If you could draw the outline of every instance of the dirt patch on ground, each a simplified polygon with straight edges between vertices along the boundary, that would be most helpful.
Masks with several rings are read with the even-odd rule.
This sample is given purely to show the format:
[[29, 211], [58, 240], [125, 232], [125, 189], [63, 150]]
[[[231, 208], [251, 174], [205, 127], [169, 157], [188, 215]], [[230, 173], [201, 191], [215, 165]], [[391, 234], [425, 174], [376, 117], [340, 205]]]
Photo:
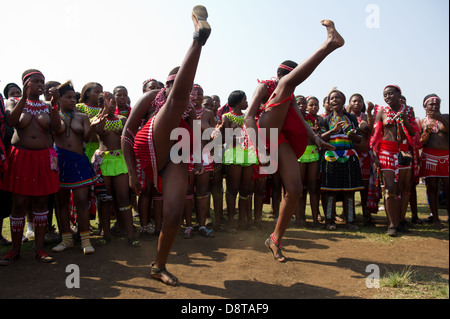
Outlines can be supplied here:
[[[309, 228], [289, 228], [284, 239], [284, 253], [288, 258], [288, 263], [281, 264], [274, 261], [271, 254], [264, 245], [264, 241], [273, 229], [273, 222], [265, 221], [262, 229], [255, 231], [241, 231], [236, 234], [216, 233], [216, 238], [207, 239], [197, 235], [189, 240], [183, 239], [181, 229], [166, 267], [179, 278], [182, 284], [176, 288], [166, 286], [150, 278], [149, 267], [155, 256], [157, 243], [156, 237], [143, 239], [141, 248], [129, 248], [124, 238], [116, 238], [107, 246], [97, 246], [95, 255], [83, 256], [79, 247], [54, 255], [56, 261], [51, 264], [39, 264], [34, 261], [33, 250], [24, 251], [19, 261], [9, 266], [0, 268], [0, 298], [32, 298], [71, 299], [75, 298], [150, 299], [311, 299], [344, 298], [377, 298], [378, 290], [366, 288], [366, 267], [371, 264], [378, 265], [382, 274], [386, 271], [400, 271], [408, 266], [421, 273], [436, 274], [448, 279], [449, 269], [449, 250], [448, 231], [436, 231], [426, 225], [398, 238], [391, 238], [384, 235], [386, 225], [384, 216], [377, 216], [378, 224], [374, 227], [363, 227], [358, 231], [347, 231], [342, 227], [335, 232]], [[80, 288], [67, 289], [66, 280], [71, 273], [66, 271], [66, 266], [76, 264], [80, 271]]]

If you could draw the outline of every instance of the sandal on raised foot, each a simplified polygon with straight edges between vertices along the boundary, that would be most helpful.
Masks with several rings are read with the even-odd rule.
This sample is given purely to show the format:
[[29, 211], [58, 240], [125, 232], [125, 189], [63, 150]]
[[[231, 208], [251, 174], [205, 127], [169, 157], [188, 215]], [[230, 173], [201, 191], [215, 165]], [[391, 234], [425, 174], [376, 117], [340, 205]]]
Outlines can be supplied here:
[[161, 268], [157, 268], [154, 263], [153, 265], [152, 263], [151, 270], [151, 277], [154, 279], [159, 280], [167, 285], [175, 287], [180, 285], [180, 282], [179, 282], [177, 277], [167, 271], [166, 267]]
[[[272, 233], [272, 235], [268, 238], [266, 239], [265, 243], [266, 247], [270, 250], [272, 254], [274, 259], [279, 262], [282, 263], [286, 261], [286, 259], [283, 255], [281, 251], [281, 244], [277, 243], [274, 238]], [[276, 253], [273, 250], [271, 246], [272, 244], [276, 246], [278, 250]]]
[[195, 26], [195, 30], [193, 38], [197, 42], [203, 46], [206, 42], [209, 37], [211, 32], [211, 28], [208, 22], [207, 23], [208, 14], [206, 9], [204, 6], [198, 5], [193, 8], [192, 14], [192, 18]]

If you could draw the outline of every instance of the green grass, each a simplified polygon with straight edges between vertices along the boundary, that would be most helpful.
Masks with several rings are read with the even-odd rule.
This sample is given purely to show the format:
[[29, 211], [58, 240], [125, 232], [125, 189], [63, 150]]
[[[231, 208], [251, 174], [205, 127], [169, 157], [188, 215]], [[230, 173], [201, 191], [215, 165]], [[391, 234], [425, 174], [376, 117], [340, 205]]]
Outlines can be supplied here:
[[409, 266], [400, 271], [390, 271], [380, 278], [380, 284], [381, 292], [377, 298], [416, 299], [449, 299], [449, 280], [442, 277], [436, 274], [423, 273], [419, 273]]

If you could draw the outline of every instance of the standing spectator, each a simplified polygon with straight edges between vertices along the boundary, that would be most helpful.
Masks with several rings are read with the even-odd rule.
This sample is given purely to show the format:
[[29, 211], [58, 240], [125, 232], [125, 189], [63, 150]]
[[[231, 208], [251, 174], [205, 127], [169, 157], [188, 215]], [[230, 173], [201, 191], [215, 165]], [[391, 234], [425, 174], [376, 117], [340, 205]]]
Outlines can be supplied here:
[[[21, 99], [8, 100], [6, 107], [6, 125], [16, 128], [11, 142], [12, 146], [8, 154], [8, 170], [3, 179], [5, 190], [13, 193], [13, 208], [10, 219], [11, 223], [11, 236], [13, 244], [12, 250], [0, 261], [0, 265], [7, 265], [19, 259], [26, 212], [31, 204], [35, 225], [35, 259], [40, 262], [50, 262], [54, 259], [44, 251], [44, 238], [48, 223], [48, 195], [56, 193], [59, 189], [58, 166], [56, 152], [51, 147], [53, 143], [51, 131], [59, 131], [61, 124], [57, 104], [53, 97], [50, 106], [38, 99], [44, 93], [45, 77], [39, 70], [32, 69], [24, 72], [22, 78], [24, 87]], [[52, 89], [52, 97], [57, 94], [56, 89]]]
[[[306, 219], [305, 215], [307, 195], [309, 191], [311, 211], [313, 220], [313, 226], [318, 226], [319, 222], [318, 220], [319, 212], [320, 193], [319, 172], [320, 165], [319, 156], [319, 149], [313, 139], [309, 138], [307, 147], [304, 153], [298, 160], [299, 164], [300, 173], [302, 177], [303, 193], [299, 200], [296, 210], [296, 216], [300, 226], [306, 226]], [[299, 107], [302, 112], [305, 121], [316, 134], [320, 130], [316, 118], [309, 112], [314, 109], [318, 111], [319, 105], [319, 100], [315, 97], [311, 96], [305, 99], [305, 107], [304, 112], [299, 104]]]
[[[238, 226], [243, 229], [249, 225], [252, 218], [248, 203], [250, 192], [250, 184], [252, 179], [254, 166], [257, 162], [256, 153], [254, 148], [250, 148], [247, 142], [242, 138], [244, 122], [244, 114], [242, 111], [248, 108], [247, 98], [245, 92], [237, 90], [229, 94], [228, 103], [231, 111], [223, 115], [222, 120], [222, 135], [225, 139], [226, 146], [223, 160], [223, 164], [227, 166], [226, 184], [226, 199], [229, 222], [229, 230], [236, 233], [237, 229], [234, 219], [236, 211], [236, 198], [239, 193], [239, 199], [238, 203], [239, 211], [239, 219]], [[233, 134], [233, 140], [226, 140], [227, 135], [227, 130], [230, 132], [236, 132], [237, 135]]]
[[449, 215], [449, 114], [441, 114], [440, 110], [441, 100], [435, 93], [425, 96], [423, 105], [426, 112], [426, 117], [421, 122], [422, 133], [421, 138], [423, 145], [423, 150], [421, 155], [420, 176], [426, 179], [427, 196], [434, 227], [439, 228], [441, 227], [438, 211], [439, 205], [439, 184], [441, 181], [447, 202], [447, 214]]
[[89, 118], [84, 114], [75, 111], [76, 99], [75, 91], [70, 81], [58, 86], [61, 123], [61, 130], [54, 133], [55, 137], [55, 148], [58, 155], [59, 169], [60, 189], [56, 196], [57, 200], [57, 213], [62, 240], [59, 244], [52, 249], [54, 252], [60, 252], [68, 248], [74, 247], [74, 241], [70, 226], [70, 218], [69, 201], [73, 193], [73, 203], [76, 209], [79, 234], [81, 239], [82, 250], [84, 254], [91, 254], [95, 251], [90, 242], [89, 205], [89, 187], [96, 181], [96, 175], [89, 160], [85, 154], [84, 147], [84, 142], [89, 140], [92, 134]]
[[[0, 93], [0, 245], [9, 245], [12, 243], [6, 239], [2, 234], [3, 226], [3, 220], [9, 216], [10, 216], [12, 208], [12, 202], [11, 193], [4, 191], [2, 187], [2, 178], [4, 173], [7, 169], [7, 155], [6, 151], [9, 146], [5, 147], [5, 143], [10, 144], [11, 135], [7, 136], [7, 129], [5, 125], [5, 109], [3, 97]], [[9, 91], [5, 89], [6, 93]]]
[[334, 151], [325, 151], [322, 166], [321, 191], [327, 192], [326, 207], [326, 228], [330, 230], [335, 230], [336, 199], [339, 193], [343, 194], [343, 206], [344, 214], [347, 219], [347, 227], [350, 229], [357, 229], [354, 196], [355, 192], [363, 189], [361, 178], [361, 171], [358, 156], [354, 148], [353, 143], [361, 143], [361, 137], [358, 133], [358, 123], [356, 118], [345, 111], [344, 106], [346, 100], [344, 94], [334, 88], [327, 97], [332, 111], [322, 122], [322, 139], [328, 142], [336, 148]]
[[377, 111], [374, 126], [374, 133], [371, 139], [371, 147], [374, 154], [374, 163], [382, 171], [385, 193], [385, 207], [388, 220], [388, 227], [387, 234], [390, 236], [397, 236], [397, 231], [404, 231], [400, 223], [404, 219], [409, 202], [409, 198], [411, 187], [412, 162], [413, 158], [409, 152], [409, 146], [413, 146], [413, 138], [419, 129], [415, 121], [415, 117], [412, 108], [401, 102], [401, 89], [395, 85], [388, 85], [383, 92], [385, 102], [389, 105], [385, 107], [376, 107]]
[[94, 168], [98, 175], [102, 175], [106, 189], [106, 200], [104, 207], [99, 214], [104, 235], [104, 238], [107, 243], [110, 239], [110, 214], [114, 209], [114, 197], [118, 206], [118, 214], [117, 219], [122, 221], [126, 231], [128, 244], [133, 247], [140, 247], [140, 242], [134, 238], [134, 234], [132, 210], [129, 186], [128, 181], [129, 179], [128, 172], [121, 148], [121, 137], [126, 118], [123, 116], [115, 114], [116, 108], [115, 100], [113, 94], [106, 92], [102, 92], [99, 97], [99, 105], [104, 105], [103, 110], [91, 123], [98, 138], [99, 142], [99, 148], [94, 154]]

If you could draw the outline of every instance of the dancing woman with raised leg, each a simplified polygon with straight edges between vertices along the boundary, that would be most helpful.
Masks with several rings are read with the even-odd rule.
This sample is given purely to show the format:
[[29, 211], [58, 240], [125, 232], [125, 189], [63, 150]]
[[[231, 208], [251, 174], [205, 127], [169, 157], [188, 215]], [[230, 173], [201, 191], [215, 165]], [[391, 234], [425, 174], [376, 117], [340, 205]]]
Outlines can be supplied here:
[[[180, 127], [190, 130], [183, 116], [185, 114], [190, 103], [190, 96], [202, 48], [209, 36], [211, 29], [207, 21], [208, 14], [204, 6], [196, 6], [193, 10], [192, 18], [195, 26], [194, 39], [188, 51], [184, 60], [176, 74], [172, 74], [170, 80], [174, 81], [169, 93], [163, 90], [152, 99], [152, 91], [142, 97], [137, 103], [136, 112], [132, 111], [124, 129], [122, 144], [130, 176], [130, 186], [138, 195], [140, 191], [140, 183], [136, 173], [135, 158], [139, 159], [146, 177], [151, 180], [160, 192], [164, 194], [163, 213], [163, 224], [159, 239], [156, 259], [151, 269], [151, 276], [169, 285], [175, 286], [179, 285], [178, 279], [166, 270], [166, 264], [174, 241], [179, 230], [184, 208], [184, 202], [188, 186], [188, 162], [175, 163], [170, 160], [171, 150], [176, 141], [171, 140], [171, 132]], [[139, 128], [141, 117], [139, 104], [148, 103], [158, 99], [164, 101], [160, 108], [156, 109], [155, 114], [137, 134], [133, 145], [133, 136]]]
[[[330, 145], [322, 141], [319, 136], [314, 134], [310, 127], [306, 125], [300, 111], [293, 100], [293, 94], [297, 86], [307, 79], [322, 61], [335, 50], [344, 45], [344, 40], [336, 30], [332, 21], [323, 19], [322, 23], [327, 29], [328, 37], [324, 44], [311, 56], [301, 64], [296, 67], [288, 74], [281, 79], [269, 100], [263, 107], [257, 124], [260, 129], [278, 128], [278, 141], [271, 141], [267, 135], [268, 144], [278, 146], [278, 168], [285, 188], [286, 194], [281, 206], [278, 220], [274, 231], [266, 241], [266, 245], [272, 253], [275, 260], [282, 262], [286, 260], [281, 251], [281, 240], [289, 223], [298, 200], [302, 193], [302, 186], [300, 172], [291, 168], [298, 166], [298, 159], [302, 156], [308, 141], [307, 135], [312, 137], [320, 148], [334, 149]], [[257, 112], [260, 105], [252, 104], [249, 111], [251, 115]]]

